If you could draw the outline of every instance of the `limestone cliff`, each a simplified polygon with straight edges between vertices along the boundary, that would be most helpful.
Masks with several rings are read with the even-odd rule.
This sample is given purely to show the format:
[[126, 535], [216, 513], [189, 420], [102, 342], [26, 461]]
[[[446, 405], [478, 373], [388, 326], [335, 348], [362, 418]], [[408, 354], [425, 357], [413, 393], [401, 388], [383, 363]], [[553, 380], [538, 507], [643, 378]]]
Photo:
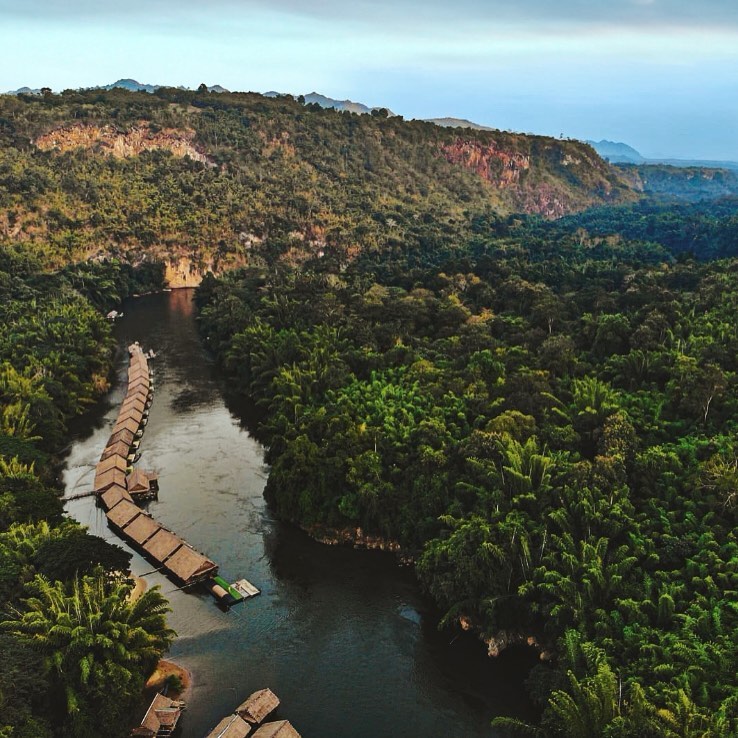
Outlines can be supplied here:
[[635, 194], [626, 177], [618, 170], [601, 160], [590, 147], [580, 142], [497, 132], [489, 132], [484, 137], [462, 138], [440, 144], [440, 153], [447, 162], [473, 172], [486, 182], [497, 195], [503, 209], [540, 215], [547, 218], [558, 218], [604, 202], [615, 202], [635, 199]]
[[196, 133], [190, 129], [181, 130], [169, 129], [153, 130], [147, 122], [143, 121], [126, 131], [121, 131], [110, 125], [79, 124], [56, 128], [38, 137], [35, 141], [36, 146], [43, 151], [55, 151], [64, 152], [79, 148], [92, 149], [100, 153], [118, 158], [125, 158], [139, 155], [146, 151], [159, 150], [166, 150], [178, 157], [187, 157], [205, 163], [209, 163], [209, 158], [192, 144]]
[[517, 152], [501, 150], [496, 143], [486, 143], [460, 139], [454, 143], [442, 145], [441, 149], [446, 159], [453, 164], [458, 164], [473, 171], [497, 187], [509, 187], [520, 183], [520, 174], [530, 169], [530, 157]]

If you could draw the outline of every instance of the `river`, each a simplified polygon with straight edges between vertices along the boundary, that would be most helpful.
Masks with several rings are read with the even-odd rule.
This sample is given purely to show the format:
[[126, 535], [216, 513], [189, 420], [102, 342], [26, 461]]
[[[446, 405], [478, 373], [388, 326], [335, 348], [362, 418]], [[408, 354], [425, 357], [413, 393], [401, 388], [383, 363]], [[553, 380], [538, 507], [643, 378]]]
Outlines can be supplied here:
[[[263, 461], [263, 449], [246, 429], [247, 410], [226, 402], [226, 387], [197, 338], [192, 290], [183, 289], [127, 300], [114, 332], [122, 348], [135, 339], [158, 354], [153, 363], [155, 389], [154, 402], [141, 446], [141, 467], [160, 471], [160, 498], [147, 506], [152, 515], [219, 564], [221, 574], [231, 582], [244, 576], [261, 589], [263, 594], [223, 612], [208, 593], [185, 594], [134, 551], [132, 570], [168, 595], [173, 610], [168, 621], [179, 634], [168, 656], [194, 674], [180, 738], [201, 738], [252, 691], [268, 686], [283, 700], [278, 716], [289, 719], [305, 738], [467, 738], [495, 736], [488, 723], [495, 714], [530, 715], [522, 683], [536, 657], [522, 649], [490, 660], [472, 636], [452, 637], [435, 629], [435, 619], [408, 569], [397, 566], [393, 557], [383, 553], [322, 546], [301, 532], [275, 521], [264, 503], [263, 490], [268, 472]], [[75, 428], [63, 478], [67, 497], [91, 488], [96, 463], [107, 440], [123, 396], [127, 354], [121, 350], [115, 387]], [[111, 532], [92, 497], [67, 502], [67, 513], [109, 541], [128, 547]]]

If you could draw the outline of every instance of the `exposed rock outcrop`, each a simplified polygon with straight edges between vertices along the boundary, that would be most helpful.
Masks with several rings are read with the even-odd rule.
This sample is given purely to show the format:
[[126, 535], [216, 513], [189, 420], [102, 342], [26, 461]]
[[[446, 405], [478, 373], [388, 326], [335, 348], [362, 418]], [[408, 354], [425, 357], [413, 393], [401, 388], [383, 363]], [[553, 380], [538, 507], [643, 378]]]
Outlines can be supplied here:
[[519, 183], [521, 174], [530, 168], [530, 157], [520, 153], [501, 150], [495, 143], [485, 144], [478, 141], [469, 141], [459, 140], [452, 144], [444, 144], [441, 149], [445, 158], [451, 163], [461, 165], [473, 171], [497, 187], [508, 187]]
[[619, 202], [635, 199], [634, 193], [621, 172], [600, 159], [591, 148], [581, 142], [498, 132], [478, 136], [460, 138], [440, 145], [439, 154], [451, 164], [473, 172], [489, 184], [491, 199], [500, 210], [530, 213], [553, 219], [607, 202]]
[[94, 149], [100, 153], [118, 158], [136, 156], [146, 151], [157, 150], [166, 150], [178, 157], [187, 157], [205, 163], [210, 163], [208, 157], [194, 146], [193, 142], [195, 134], [191, 129], [168, 129], [154, 130], [145, 122], [141, 122], [127, 131], [121, 131], [110, 125], [101, 126], [85, 124], [78, 124], [55, 129], [37, 138], [35, 144], [40, 150], [64, 152], [79, 148]]
[[189, 287], [197, 287], [201, 283], [204, 276], [207, 272], [218, 273], [212, 261], [201, 262], [199, 263], [188, 257], [183, 256], [176, 259], [169, 259], [165, 261], [165, 280], [168, 286], [172, 288]]

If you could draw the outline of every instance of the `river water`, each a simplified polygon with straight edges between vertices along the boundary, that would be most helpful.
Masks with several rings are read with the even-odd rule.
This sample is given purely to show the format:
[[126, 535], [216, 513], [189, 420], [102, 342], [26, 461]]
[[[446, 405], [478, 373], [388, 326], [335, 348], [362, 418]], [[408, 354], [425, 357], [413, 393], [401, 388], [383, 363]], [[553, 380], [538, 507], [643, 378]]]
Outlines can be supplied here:
[[[523, 680], [536, 658], [523, 650], [490, 660], [471, 636], [455, 637], [436, 631], [435, 619], [408, 569], [399, 568], [389, 554], [318, 545], [299, 531], [275, 521], [264, 503], [263, 490], [268, 472], [263, 461], [263, 448], [246, 431], [247, 410], [226, 402], [227, 389], [198, 340], [191, 291], [184, 289], [128, 300], [114, 331], [122, 348], [135, 340], [159, 353], [152, 363], [156, 394], [142, 443], [141, 467], [160, 471], [160, 498], [148, 504], [149, 513], [219, 564], [221, 574], [230, 581], [245, 577], [261, 589], [262, 594], [223, 612], [208, 593], [183, 593], [134, 551], [132, 569], [152, 586], [158, 584], [171, 602], [170, 624], [179, 634], [168, 656], [193, 672], [193, 685], [182, 724], [181, 738], [201, 738], [252, 691], [268, 686], [282, 699], [278, 717], [289, 719], [305, 738], [469, 738], [495, 735], [488, 722], [496, 714], [530, 715], [530, 706], [524, 697]], [[115, 387], [75, 430], [63, 478], [67, 496], [92, 488], [95, 464], [107, 440], [123, 396], [127, 354], [121, 350]], [[67, 503], [67, 512], [95, 533], [132, 551], [113, 534], [91, 497]]]

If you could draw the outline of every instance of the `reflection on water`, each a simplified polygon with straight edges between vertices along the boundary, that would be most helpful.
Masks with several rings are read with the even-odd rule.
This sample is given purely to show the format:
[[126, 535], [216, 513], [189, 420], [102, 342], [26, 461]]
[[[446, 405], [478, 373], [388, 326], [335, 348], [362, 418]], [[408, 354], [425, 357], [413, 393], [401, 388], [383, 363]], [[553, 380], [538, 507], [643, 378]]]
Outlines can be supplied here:
[[[134, 340], [155, 351], [155, 397], [142, 445], [141, 466], [160, 471], [160, 495], [147, 506], [154, 516], [221, 565], [221, 573], [231, 581], [244, 576], [263, 590], [261, 595], [224, 613], [206, 593], [184, 594], [136, 553], [132, 569], [168, 594], [173, 610], [169, 620], [179, 635], [170, 655], [194, 673], [194, 684], [183, 723], [182, 738], [201, 738], [249, 692], [269, 685], [283, 701], [279, 716], [290, 719], [306, 738], [394, 736], [400, 738], [462, 738], [493, 735], [488, 722], [494, 714], [525, 714], [531, 709], [523, 695], [522, 681], [533, 657], [525, 652], [495, 660], [487, 659], [475, 639], [462, 636], [449, 645], [449, 636], [437, 632], [410, 572], [397, 567], [391, 557], [378, 553], [325, 547], [272, 519], [262, 497], [266, 476], [262, 448], [245, 430], [248, 418], [233, 415], [247, 407], [223, 401], [223, 388], [200, 344], [195, 327], [191, 289], [128, 300], [115, 332], [122, 347]], [[97, 460], [111, 429], [124, 390], [120, 382], [81, 429], [77, 429], [64, 477], [67, 496], [90, 488]], [[104, 538], [125, 546], [107, 527], [102, 513], [89, 498], [68, 503], [68, 512]], [[120, 353], [119, 380], [125, 376], [125, 352]]]

